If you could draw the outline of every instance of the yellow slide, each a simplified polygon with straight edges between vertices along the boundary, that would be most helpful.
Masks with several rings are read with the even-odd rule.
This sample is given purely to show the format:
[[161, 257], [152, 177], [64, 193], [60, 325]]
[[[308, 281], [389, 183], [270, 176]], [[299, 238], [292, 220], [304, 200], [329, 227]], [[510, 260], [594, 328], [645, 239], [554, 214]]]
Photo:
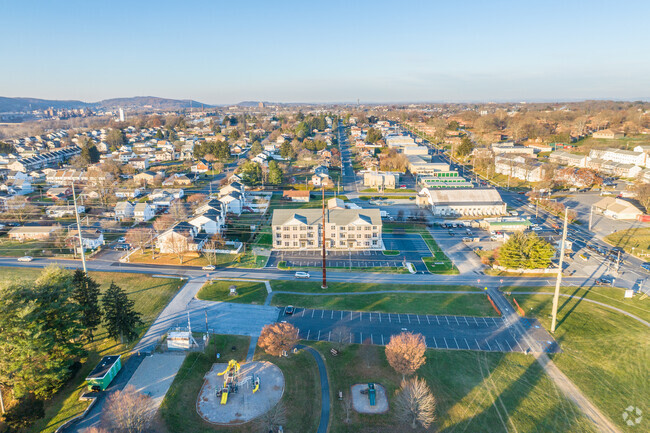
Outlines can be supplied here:
[[253, 390], [253, 393], [257, 392], [259, 389], [259, 381], [256, 381], [255, 386]]
[[221, 401], [221, 405], [225, 405], [227, 402], [228, 396], [228, 392], [229, 391], [225, 390], [222, 392]]

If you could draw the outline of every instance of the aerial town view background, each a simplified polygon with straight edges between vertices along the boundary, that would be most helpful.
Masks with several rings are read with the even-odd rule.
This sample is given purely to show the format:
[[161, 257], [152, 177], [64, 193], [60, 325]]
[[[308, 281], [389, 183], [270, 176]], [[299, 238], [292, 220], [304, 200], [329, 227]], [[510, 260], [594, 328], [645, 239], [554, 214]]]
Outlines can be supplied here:
[[578, 2], [522, 5], [515, 2], [442, 4], [364, 2], [327, 4], [299, 2], [229, 4], [160, 2], [88, 4], [69, 1], [55, 3], [1, 3], [4, 69], [0, 73], [0, 432], [319, 433], [374, 432], [648, 432], [650, 409], [650, 62], [639, 56], [650, 44], [644, 21], [649, 5], [625, 0], [616, 7]]

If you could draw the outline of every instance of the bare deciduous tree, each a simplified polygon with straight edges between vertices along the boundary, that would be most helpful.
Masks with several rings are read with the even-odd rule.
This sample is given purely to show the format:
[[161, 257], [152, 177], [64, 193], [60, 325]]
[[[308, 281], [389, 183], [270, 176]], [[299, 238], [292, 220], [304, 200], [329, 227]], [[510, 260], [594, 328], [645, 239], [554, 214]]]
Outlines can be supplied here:
[[350, 393], [346, 392], [341, 403], [342, 403], [343, 410], [345, 414], [344, 423], [348, 424], [351, 420], [351, 415], [353, 407], [352, 397]]
[[156, 407], [152, 398], [136, 391], [135, 387], [130, 385], [121, 391], [117, 391], [109, 396], [104, 410], [102, 416], [102, 421], [103, 427], [112, 432], [122, 433], [138, 433], [148, 431], [149, 428], [156, 411]]
[[409, 424], [415, 429], [418, 423], [427, 429], [435, 420], [436, 400], [424, 379], [415, 377], [408, 379], [402, 379], [400, 390], [397, 396], [395, 404], [396, 408], [396, 416], [402, 421]]
[[168, 238], [167, 243], [167, 247], [171, 253], [175, 255], [179, 259], [179, 263], [183, 265], [183, 260], [185, 256], [189, 251], [188, 239], [192, 236], [188, 233], [179, 233], [173, 232]]
[[408, 332], [403, 332], [400, 334], [391, 336], [390, 341], [386, 347], [385, 351], [388, 362], [396, 371], [404, 376], [412, 374], [421, 366], [425, 363], [425, 358], [426, 344], [424, 338], [421, 334], [416, 334]]
[[350, 337], [351, 332], [349, 328], [344, 326], [338, 326], [332, 329], [330, 340], [334, 345], [336, 349], [340, 351], [344, 349], [351, 340], [351, 335]]
[[273, 356], [281, 356], [284, 351], [288, 352], [298, 343], [298, 331], [292, 324], [286, 323], [275, 323], [264, 326], [258, 341], [258, 345], [267, 353]]
[[285, 407], [281, 401], [272, 408], [257, 419], [256, 422], [258, 429], [262, 432], [277, 431], [278, 427], [286, 425], [287, 420], [286, 415], [286, 411]]
[[377, 346], [372, 345], [370, 339], [365, 339], [359, 347], [358, 350], [358, 355], [365, 365], [365, 368], [370, 369], [376, 366], [378, 362], [378, 350]]
[[126, 241], [131, 245], [136, 245], [142, 250], [144, 250], [145, 245], [152, 240], [153, 236], [153, 231], [148, 228], [135, 228], [127, 230], [125, 237]]
[[156, 220], [153, 224], [153, 228], [158, 232], [163, 232], [175, 224], [173, 217], [168, 214], [164, 214], [166, 215], [162, 215], [158, 218]]
[[184, 204], [180, 201], [176, 201], [169, 207], [169, 215], [177, 222], [186, 220], [188, 215], [187, 210]]

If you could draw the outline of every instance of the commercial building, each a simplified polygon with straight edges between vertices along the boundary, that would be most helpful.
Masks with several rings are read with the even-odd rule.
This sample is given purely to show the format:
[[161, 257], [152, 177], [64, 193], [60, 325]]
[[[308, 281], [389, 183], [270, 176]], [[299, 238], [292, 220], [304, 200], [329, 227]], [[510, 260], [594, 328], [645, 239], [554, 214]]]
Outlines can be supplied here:
[[610, 130], [611, 129], [606, 129], [604, 130], [598, 131], [593, 133], [593, 138], [608, 139], [617, 139], [622, 138], [626, 135], [623, 132]]
[[395, 189], [399, 182], [399, 173], [385, 172], [365, 172], [363, 179], [365, 187], [375, 187], [379, 189]]
[[419, 192], [417, 199], [418, 205], [430, 208], [434, 216], [446, 217], [469, 216], [494, 216], [506, 214], [506, 205], [501, 198], [497, 190], [492, 188], [460, 189], [439, 189], [437, 190], [425, 188]]
[[631, 203], [619, 198], [611, 197], [604, 197], [593, 205], [596, 210], [601, 212], [604, 215], [613, 219], [628, 220], [634, 220], [638, 216], [643, 214], [643, 212]]
[[[382, 223], [379, 209], [326, 209], [325, 214], [325, 248], [332, 250], [383, 250], [382, 233]], [[272, 222], [273, 248], [281, 250], [314, 249], [322, 248], [323, 224], [323, 214], [321, 209], [302, 209], [298, 210], [286, 209], [276, 209], [273, 213]]]
[[573, 154], [563, 151], [553, 151], [549, 156], [549, 161], [557, 164], [583, 168], [587, 166], [587, 155], [581, 155]]
[[412, 174], [416, 175], [431, 175], [436, 172], [443, 171], [449, 171], [450, 169], [449, 164], [442, 162], [430, 162], [418, 155], [406, 155], [408, 162], [408, 169]]

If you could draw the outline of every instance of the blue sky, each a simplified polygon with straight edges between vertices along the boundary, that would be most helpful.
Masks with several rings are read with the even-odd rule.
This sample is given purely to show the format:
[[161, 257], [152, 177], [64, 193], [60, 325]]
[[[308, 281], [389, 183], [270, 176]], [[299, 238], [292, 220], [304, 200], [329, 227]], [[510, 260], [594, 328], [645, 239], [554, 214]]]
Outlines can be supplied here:
[[231, 103], [247, 100], [291, 102], [324, 102], [485, 101], [562, 100], [596, 98], [634, 99], [650, 97], [650, 31], [647, 26], [650, 9], [649, 1], [539, 1], [378, 1], [168, 1], [130, 0], [56, 1], [0, 0], [0, 95], [93, 101], [115, 97], [148, 95], [183, 99], [190, 98], [207, 103]]

